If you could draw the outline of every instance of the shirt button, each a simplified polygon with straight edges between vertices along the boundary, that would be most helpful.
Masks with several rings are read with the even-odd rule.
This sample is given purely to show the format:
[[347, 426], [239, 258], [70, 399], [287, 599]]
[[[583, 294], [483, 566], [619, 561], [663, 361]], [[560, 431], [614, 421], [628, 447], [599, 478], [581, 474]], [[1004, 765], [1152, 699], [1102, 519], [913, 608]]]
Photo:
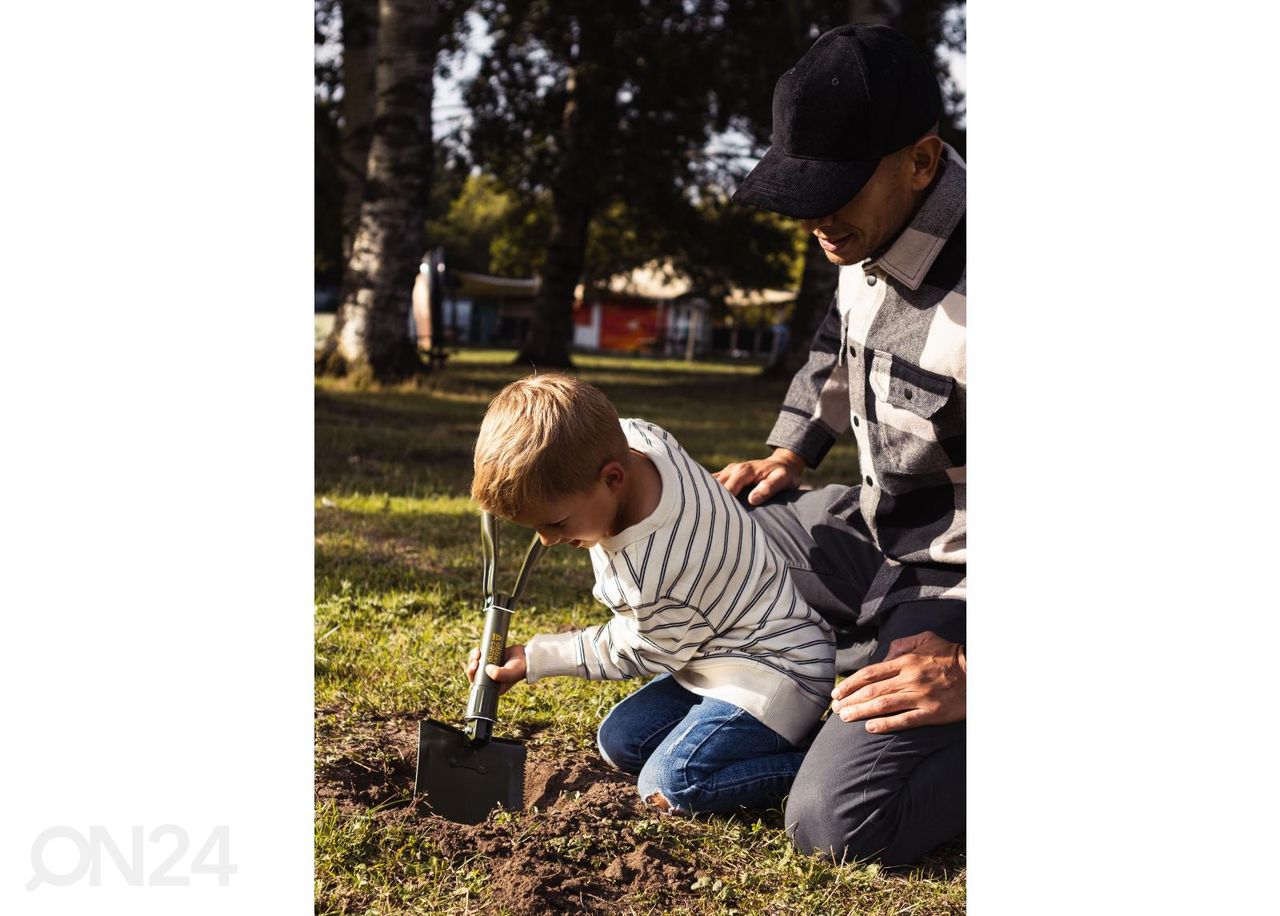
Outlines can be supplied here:
[[852, 423], [856, 428], [859, 424], [859, 420], [858, 416], [854, 415], [852, 418]]
[[876, 283], [876, 279], [875, 275], [867, 275], [866, 280], [868, 286], [874, 286]]
[[866, 475], [865, 480], [866, 485], [870, 486], [874, 485], [871, 477]]
[[856, 350], [852, 345], [848, 345], [848, 352], [849, 356], [856, 359], [857, 355]]
[[913, 394], [911, 389], [908, 388], [903, 391], [904, 398], [911, 401]]

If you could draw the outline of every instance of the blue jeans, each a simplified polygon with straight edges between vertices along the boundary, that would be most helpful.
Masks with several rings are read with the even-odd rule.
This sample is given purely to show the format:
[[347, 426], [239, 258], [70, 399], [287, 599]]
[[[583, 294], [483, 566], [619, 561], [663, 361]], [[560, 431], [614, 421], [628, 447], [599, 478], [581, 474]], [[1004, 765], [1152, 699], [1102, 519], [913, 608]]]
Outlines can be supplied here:
[[804, 757], [788, 741], [742, 709], [728, 702], [694, 694], [664, 673], [617, 704], [600, 725], [597, 738], [601, 754], [610, 765], [637, 777], [641, 799], [650, 800], [659, 792], [674, 810], [685, 812], [720, 812], [746, 808], [778, 807], [788, 791]]

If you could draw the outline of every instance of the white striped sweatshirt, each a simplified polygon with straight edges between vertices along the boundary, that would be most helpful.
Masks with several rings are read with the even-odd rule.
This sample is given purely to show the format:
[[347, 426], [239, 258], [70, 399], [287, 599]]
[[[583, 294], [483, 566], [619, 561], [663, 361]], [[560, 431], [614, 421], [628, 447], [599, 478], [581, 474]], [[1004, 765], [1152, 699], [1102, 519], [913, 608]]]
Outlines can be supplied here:
[[780, 556], [745, 509], [662, 428], [641, 419], [623, 419], [622, 425], [630, 446], [650, 459], [661, 475], [662, 495], [652, 515], [589, 549], [596, 581], [592, 593], [614, 613], [607, 623], [565, 633], [536, 635], [526, 646], [528, 682], [561, 674], [608, 681], [669, 672], [678, 683], [696, 694], [717, 698], [742, 708], [795, 745], [808, 734], [829, 702], [834, 679], [834, 641], [830, 627], [799, 595]]

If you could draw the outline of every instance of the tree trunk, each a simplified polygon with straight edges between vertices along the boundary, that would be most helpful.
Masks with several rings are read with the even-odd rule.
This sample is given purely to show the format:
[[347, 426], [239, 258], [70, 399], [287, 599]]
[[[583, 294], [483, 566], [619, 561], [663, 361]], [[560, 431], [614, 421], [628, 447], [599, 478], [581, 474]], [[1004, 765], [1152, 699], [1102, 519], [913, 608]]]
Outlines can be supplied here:
[[343, 97], [341, 103], [342, 128], [340, 136], [339, 155], [343, 187], [342, 210], [343, 254], [349, 261], [359, 223], [371, 137], [371, 125], [375, 103], [375, 70], [378, 17], [378, 0], [342, 0], [342, 48]]
[[570, 353], [573, 331], [573, 308], [575, 289], [582, 275], [591, 210], [590, 202], [583, 186], [581, 172], [571, 165], [578, 157], [567, 151], [552, 181], [553, 213], [545, 268], [540, 288], [534, 303], [529, 335], [515, 362], [521, 364], [531, 364], [535, 367], [551, 367], [566, 368], [572, 365]]
[[802, 280], [790, 321], [788, 341], [785, 348], [779, 348], [776, 357], [762, 370], [766, 376], [789, 378], [805, 364], [813, 336], [826, 313], [836, 289], [839, 274], [836, 266], [828, 261], [816, 238], [810, 235], [807, 240]]
[[566, 78], [567, 99], [561, 119], [559, 138], [560, 157], [550, 183], [553, 212], [546, 263], [539, 294], [535, 300], [529, 335], [514, 363], [565, 368], [572, 365], [570, 354], [573, 332], [574, 290], [582, 278], [589, 225], [597, 202], [599, 149], [605, 148], [605, 138], [612, 127], [613, 106], [616, 93], [617, 68], [604, 63], [610, 51], [611, 34], [595, 25], [589, 15], [578, 20], [581, 31], [579, 59]]
[[421, 371], [422, 364], [409, 334], [408, 319], [413, 285], [425, 245], [424, 230], [433, 163], [431, 109], [439, 14], [436, 0], [380, 0], [375, 106], [365, 192], [352, 251], [345, 273], [343, 298], [333, 330], [317, 360], [320, 371], [338, 375], [357, 373], [386, 383], [402, 380]]

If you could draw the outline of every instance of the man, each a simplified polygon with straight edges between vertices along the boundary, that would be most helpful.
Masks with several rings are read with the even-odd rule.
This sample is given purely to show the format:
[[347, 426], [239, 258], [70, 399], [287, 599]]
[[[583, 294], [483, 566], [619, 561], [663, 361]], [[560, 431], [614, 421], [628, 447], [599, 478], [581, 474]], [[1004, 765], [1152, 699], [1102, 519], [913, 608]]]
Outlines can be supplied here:
[[[797, 775], [785, 811], [789, 834], [800, 849], [841, 858], [878, 858], [887, 865], [907, 864], [963, 831], [965, 814], [965, 163], [935, 135], [942, 99], [927, 60], [904, 37], [887, 27], [852, 25], [826, 32], [776, 84], [773, 102], [773, 145], [736, 192], [734, 199], [800, 219], [840, 270], [838, 292], [811, 346], [809, 361], [793, 380], [768, 443], [775, 450], [769, 458], [730, 464], [715, 476], [734, 494], [744, 494], [754, 517], [784, 552], [802, 594], [834, 624], [840, 637], [837, 669], [856, 672], [836, 685], [832, 707]], [[816, 467], [841, 432], [856, 438], [861, 468], [859, 485], [798, 490], [804, 466]]]

